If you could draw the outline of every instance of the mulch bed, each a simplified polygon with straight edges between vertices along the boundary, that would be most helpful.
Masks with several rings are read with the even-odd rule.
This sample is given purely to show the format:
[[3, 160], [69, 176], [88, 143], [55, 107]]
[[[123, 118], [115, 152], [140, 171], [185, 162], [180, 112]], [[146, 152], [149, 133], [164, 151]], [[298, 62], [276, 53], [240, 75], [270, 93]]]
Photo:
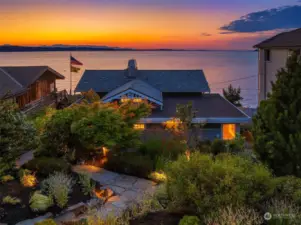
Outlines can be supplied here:
[[[14, 180], [4, 184], [0, 184], [0, 201], [2, 201], [2, 198], [8, 195], [19, 198], [22, 204], [12, 205], [7, 204], [3, 205], [0, 204], [0, 223], [12, 224], [16, 224], [16, 223], [27, 219], [31, 219], [45, 214], [50, 211], [54, 215], [58, 214], [63, 210], [56, 206], [50, 207], [46, 212], [38, 213], [32, 212], [29, 206], [29, 201], [31, 194], [39, 188], [26, 188], [22, 186], [18, 180]], [[90, 196], [86, 196], [83, 194], [79, 185], [75, 184], [72, 192], [69, 196], [68, 207], [76, 204], [80, 202], [85, 202], [91, 198]], [[4, 208], [4, 217], [2, 214]]]
[[180, 213], [161, 212], [153, 212], [155, 213], [150, 213], [145, 216], [141, 218], [130, 221], [130, 225], [162, 225], [160, 224], [169, 225], [178, 225], [180, 220], [183, 218], [184, 214]]

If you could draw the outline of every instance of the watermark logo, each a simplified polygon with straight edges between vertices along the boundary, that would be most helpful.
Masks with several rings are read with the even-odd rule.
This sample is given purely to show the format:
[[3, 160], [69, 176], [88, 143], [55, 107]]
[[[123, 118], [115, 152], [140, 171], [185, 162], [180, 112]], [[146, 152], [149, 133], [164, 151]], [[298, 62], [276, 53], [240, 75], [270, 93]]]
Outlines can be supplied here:
[[264, 219], [268, 221], [272, 219], [272, 214], [268, 212], [267, 211], [264, 215]]

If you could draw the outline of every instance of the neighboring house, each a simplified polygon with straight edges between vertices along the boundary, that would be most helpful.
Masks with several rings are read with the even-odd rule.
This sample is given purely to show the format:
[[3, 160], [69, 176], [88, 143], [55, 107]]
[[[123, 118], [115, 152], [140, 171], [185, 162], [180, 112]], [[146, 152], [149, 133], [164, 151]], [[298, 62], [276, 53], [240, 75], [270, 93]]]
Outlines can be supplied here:
[[11, 99], [18, 104], [21, 109], [27, 108], [33, 105], [46, 99], [46, 97], [50, 96], [50, 93], [56, 90], [56, 79], [64, 79], [64, 76], [52, 69], [47, 66], [15, 66], [11, 67], [0, 67], [0, 99]]
[[300, 54], [301, 44], [301, 28], [288, 32], [281, 33], [254, 46], [256, 48], [258, 48], [258, 61], [259, 63], [258, 76], [259, 102], [267, 98], [267, 93], [271, 92], [271, 81], [275, 82], [277, 70], [283, 67], [285, 67], [286, 61], [288, 57], [294, 50], [298, 54]]
[[236, 132], [239, 132], [240, 127], [240, 123], [248, 122], [250, 118], [235, 106], [218, 94], [210, 94], [210, 89], [208, 83], [202, 70], [138, 70], [135, 60], [130, 60], [128, 64], [128, 68], [124, 70], [86, 70], [74, 91], [79, 92], [85, 92], [91, 89], [98, 93], [104, 102], [121, 102], [129, 99], [133, 99], [138, 102], [142, 99], [146, 99], [155, 106], [151, 115], [147, 118], [141, 119], [139, 124], [133, 126], [137, 129], [142, 129], [151, 133], [164, 131], [164, 123], [176, 117], [176, 110], [177, 104], [186, 104], [191, 101], [195, 110], [197, 110], [196, 117], [194, 123], [205, 123], [205, 125], [199, 132], [199, 137], [203, 139], [212, 139], [216, 138], [231, 139], [235, 137]]

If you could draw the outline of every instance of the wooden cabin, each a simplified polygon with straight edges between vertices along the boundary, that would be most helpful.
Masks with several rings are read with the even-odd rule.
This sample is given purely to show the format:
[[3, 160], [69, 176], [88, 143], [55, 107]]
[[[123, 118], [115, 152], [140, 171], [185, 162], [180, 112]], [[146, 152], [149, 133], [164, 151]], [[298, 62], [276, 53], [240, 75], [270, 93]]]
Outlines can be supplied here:
[[0, 67], [0, 98], [9, 99], [13, 99], [19, 106], [22, 109], [29, 107], [34, 104], [49, 99], [51, 93], [56, 90], [56, 79], [64, 79], [64, 76], [59, 73], [51, 68], [47, 66], [29, 66], [21, 67]]

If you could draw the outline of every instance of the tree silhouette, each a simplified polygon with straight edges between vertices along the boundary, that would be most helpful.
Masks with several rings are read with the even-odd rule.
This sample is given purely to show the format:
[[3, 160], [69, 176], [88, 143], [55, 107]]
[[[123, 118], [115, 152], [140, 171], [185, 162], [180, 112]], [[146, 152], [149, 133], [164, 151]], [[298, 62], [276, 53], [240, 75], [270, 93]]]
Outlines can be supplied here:
[[241, 91], [240, 87], [236, 88], [235, 88], [230, 84], [227, 89], [228, 90], [223, 89], [223, 94], [225, 98], [233, 104], [238, 107], [243, 105], [239, 102], [244, 99], [240, 96]]

